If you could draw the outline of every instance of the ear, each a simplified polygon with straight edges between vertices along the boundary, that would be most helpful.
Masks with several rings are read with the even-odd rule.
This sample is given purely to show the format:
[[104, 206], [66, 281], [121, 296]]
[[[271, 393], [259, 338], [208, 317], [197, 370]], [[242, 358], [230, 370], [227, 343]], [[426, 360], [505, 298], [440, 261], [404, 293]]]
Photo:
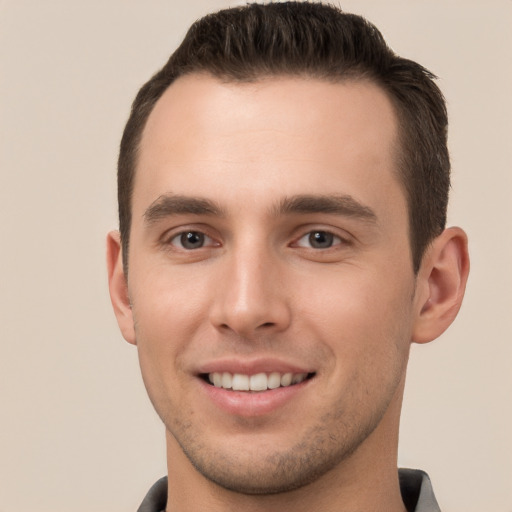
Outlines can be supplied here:
[[455, 227], [447, 229], [436, 238], [424, 256], [418, 275], [415, 297], [417, 314], [413, 328], [412, 342], [425, 343], [433, 340], [442, 334], [454, 320], [460, 308], [464, 294], [469, 271], [469, 261], [467, 237], [462, 229]]
[[110, 297], [120, 330], [125, 340], [136, 345], [133, 317], [128, 291], [127, 280], [123, 269], [122, 252], [119, 231], [112, 231], [107, 236], [107, 260], [108, 276]]

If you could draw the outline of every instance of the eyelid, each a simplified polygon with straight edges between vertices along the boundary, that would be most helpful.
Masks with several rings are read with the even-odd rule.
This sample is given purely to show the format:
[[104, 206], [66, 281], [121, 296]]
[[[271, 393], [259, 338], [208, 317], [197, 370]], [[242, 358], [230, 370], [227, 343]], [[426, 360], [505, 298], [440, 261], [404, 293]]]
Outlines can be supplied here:
[[[345, 241], [342, 238], [335, 234], [324, 230], [312, 230], [300, 237], [295, 243], [296, 246], [306, 248], [317, 250], [326, 250], [336, 246]], [[307, 242], [303, 244], [300, 242], [303, 240], [308, 240], [312, 233], [316, 233], [322, 232], [328, 235], [332, 235], [333, 239], [333, 244], [326, 248], [321, 248], [313, 247]]]
[[[169, 244], [180, 249], [187, 250], [197, 250], [202, 248], [214, 246], [213, 239], [204, 233], [194, 230], [186, 230], [176, 234], [169, 240]], [[181, 240], [182, 236], [188, 233], [195, 233], [204, 237], [204, 243], [200, 247], [193, 249], [189, 249], [182, 246]]]
[[186, 225], [173, 228], [166, 231], [160, 238], [160, 243], [165, 246], [171, 246], [177, 250], [189, 252], [193, 250], [182, 247], [180, 243], [176, 244], [172, 242], [178, 240], [184, 233], [197, 233], [203, 235], [209, 241], [195, 251], [202, 248], [216, 247], [221, 245], [216, 236], [210, 231], [213, 231], [204, 226], [192, 225]]
[[[318, 251], [332, 249], [340, 245], [353, 245], [353, 239], [351, 235], [344, 231], [340, 232], [342, 230], [329, 227], [320, 226], [316, 225], [317, 226], [303, 226], [300, 230], [300, 234], [294, 238], [291, 246]], [[299, 244], [299, 242], [310, 235], [316, 232], [321, 232], [334, 236], [335, 241], [331, 247], [323, 249], [314, 248], [305, 244], [303, 245]]]

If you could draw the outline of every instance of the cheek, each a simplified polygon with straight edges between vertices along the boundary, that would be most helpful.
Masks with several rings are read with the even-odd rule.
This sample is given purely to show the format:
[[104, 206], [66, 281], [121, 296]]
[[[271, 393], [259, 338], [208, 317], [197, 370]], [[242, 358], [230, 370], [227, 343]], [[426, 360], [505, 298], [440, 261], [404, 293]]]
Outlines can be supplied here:
[[208, 283], [206, 279], [191, 279], [190, 274], [173, 271], [164, 265], [149, 270], [137, 279], [133, 279], [134, 285], [130, 290], [136, 314], [136, 328], [142, 337], [158, 340], [164, 337], [170, 342], [169, 338], [175, 338], [181, 331], [185, 332], [197, 325], [197, 315], [203, 314], [207, 303]]
[[301, 292], [301, 296], [307, 296], [308, 300], [303, 302], [299, 316], [309, 323], [310, 327], [318, 330], [318, 337], [330, 346], [331, 351], [336, 352], [336, 361], [359, 358], [385, 360], [390, 352], [396, 353], [396, 349], [408, 351], [412, 326], [412, 283], [397, 272], [387, 275], [376, 272], [369, 273], [362, 269], [352, 268], [340, 272], [336, 275], [323, 276], [317, 275], [313, 286], [309, 286]]
[[170, 379], [176, 386], [183, 367], [182, 360], [193, 339], [197, 338], [197, 331], [202, 327], [197, 318], [204, 318], [207, 313], [206, 299], [204, 294], [206, 286], [196, 282], [192, 283], [161, 268], [132, 280], [131, 295], [133, 302], [133, 312], [137, 345], [142, 374], [150, 395], [166, 385]]

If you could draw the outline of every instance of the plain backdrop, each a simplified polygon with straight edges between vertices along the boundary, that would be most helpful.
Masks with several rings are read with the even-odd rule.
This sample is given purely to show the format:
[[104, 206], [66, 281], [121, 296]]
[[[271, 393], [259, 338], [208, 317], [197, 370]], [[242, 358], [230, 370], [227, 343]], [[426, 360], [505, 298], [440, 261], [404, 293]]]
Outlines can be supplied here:
[[[132, 99], [140, 86], [163, 64], [192, 21], [208, 11], [241, 3], [227, 0], [73, 1], [0, 0], [0, 512], [118, 512], [135, 510], [153, 480], [165, 474], [164, 431], [147, 398], [140, 376], [135, 349], [121, 339], [109, 302], [104, 261], [105, 232], [117, 226], [115, 180], [117, 148]], [[436, 343], [413, 347], [401, 429], [400, 465], [428, 470], [444, 512], [512, 512], [512, 308], [512, 2], [508, 0], [455, 1], [445, 0], [340, 1], [343, 9], [365, 15], [380, 28], [391, 46], [401, 55], [418, 61], [440, 76], [439, 83], [446, 96], [451, 120], [450, 141], [453, 169], [450, 223], [463, 226], [469, 233], [472, 269], [465, 302], [456, 323]]]

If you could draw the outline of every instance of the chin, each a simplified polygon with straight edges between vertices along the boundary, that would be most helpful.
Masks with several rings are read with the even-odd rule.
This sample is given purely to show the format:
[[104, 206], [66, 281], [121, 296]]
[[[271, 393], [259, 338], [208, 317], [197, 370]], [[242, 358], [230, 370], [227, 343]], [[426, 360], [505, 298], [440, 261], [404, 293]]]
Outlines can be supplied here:
[[247, 463], [242, 463], [236, 459], [228, 463], [202, 463], [205, 461], [190, 460], [202, 476], [226, 490], [242, 494], [253, 495], [268, 495], [288, 492], [305, 486], [317, 480], [336, 465], [336, 460], [323, 460], [319, 465], [318, 461], [304, 460], [299, 456], [280, 454], [276, 456], [270, 456], [265, 460], [256, 463], [254, 459]]
[[206, 479], [229, 491], [249, 495], [272, 495], [295, 490], [315, 482], [348, 459], [374, 430], [376, 423], [369, 424], [367, 429], [358, 429], [342, 428], [334, 435], [319, 422], [315, 427], [303, 432], [298, 442], [285, 446], [277, 441], [269, 445], [268, 441], [259, 443], [253, 438], [242, 444], [234, 442], [225, 447], [211, 440], [207, 444], [203, 436], [195, 436], [193, 441], [185, 434], [178, 443], [191, 464]]

